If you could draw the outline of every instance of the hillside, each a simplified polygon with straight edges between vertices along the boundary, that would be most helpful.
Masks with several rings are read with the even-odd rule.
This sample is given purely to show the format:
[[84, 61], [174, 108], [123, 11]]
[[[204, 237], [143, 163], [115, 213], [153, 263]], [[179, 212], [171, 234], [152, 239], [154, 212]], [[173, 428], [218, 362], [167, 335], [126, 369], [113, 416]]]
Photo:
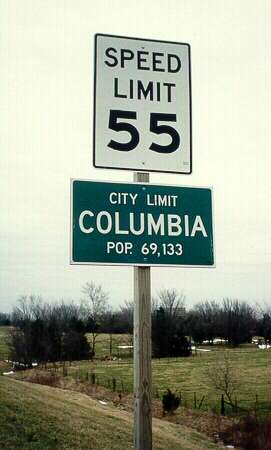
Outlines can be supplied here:
[[[0, 377], [0, 450], [45, 450], [49, 449], [66, 450], [126, 450], [133, 447], [132, 440], [132, 424], [133, 418], [130, 413], [104, 405], [93, 399], [83, 394], [20, 381], [10, 378]], [[154, 418], [153, 425], [154, 441], [153, 450], [218, 450], [222, 448], [211, 442], [206, 437], [186, 427], [182, 427]]]

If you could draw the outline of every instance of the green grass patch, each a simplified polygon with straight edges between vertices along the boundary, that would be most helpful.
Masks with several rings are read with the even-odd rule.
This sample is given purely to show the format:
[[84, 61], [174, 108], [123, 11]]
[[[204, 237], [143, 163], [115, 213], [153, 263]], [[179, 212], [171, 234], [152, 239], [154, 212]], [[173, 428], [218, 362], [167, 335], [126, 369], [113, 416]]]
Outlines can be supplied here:
[[[127, 450], [132, 447], [133, 437], [132, 425], [133, 419], [131, 414], [108, 406], [103, 406], [97, 401], [83, 394], [73, 392], [30, 383], [26, 383], [12, 379], [0, 377], [0, 424], [1, 429], [0, 436], [0, 446], [1, 450], [89, 450]], [[218, 450], [222, 448], [213, 443], [205, 436], [186, 427], [182, 427], [167, 422], [154, 419], [153, 424], [154, 450], [203, 450], [211, 449]]]
[[[133, 349], [120, 348], [120, 346], [132, 346], [132, 335], [124, 334], [112, 334], [110, 339], [110, 335], [101, 333], [96, 336], [95, 353], [96, 357], [101, 358], [105, 357], [110, 355], [110, 340], [112, 346], [112, 356], [120, 358], [132, 358]], [[90, 343], [92, 343], [92, 335], [88, 332], [87, 337]]]
[[9, 351], [8, 346], [8, 335], [11, 328], [12, 327], [4, 326], [0, 326], [0, 360], [4, 360], [8, 358]]
[[[154, 359], [152, 363], [153, 389], [153, 395], [161, 397], [167, 388], [182, 394], [184, 404], [189, 407], [194, 407], [194, 396], [196, 395], [198, 405], [203, 398], [202, 409], [219, 412], [221, 394], [216, 391], [210, 382], [207, 372], [208, 364], [215, 372], [217, 368], [217, 362], [225, 348], [221, 346], [205, 347], [211, 352], [200, 352], [195, 356], [187, 358]], [[230, 358], [238, 379], [237, 400], [239, 406], [246, 409], [254, 409], [257, 397], [259, 413], [267, 414], [271, 412], [271, 350], [259, 350], [255, 345], [246, 344], [234, 349], [229, 349]], [[96, 382], [106, 387], [111, 387], [115, 378], [117, 391], [133, 392], [133, 364], [131, 350], [119, 348], [119, 346], [131, 345], [131, 336], [123, 334], [112, 335], [112, 356], [117, 359], [110, 361], [100, 361], [110, 354], [110, 336], [106, 334], [98, 334], [96, 341], [96, 358], [93, 362], [87, 361], [81, 361], [68, 366], [68, 375], [73, 377], [86, 379], [87, 373], [95, 372]], [[8, 355], [7, 339], [9, 327], [0, 327], [0, 360], [6, 359]], [[232, 411], [229, 407], [227, 412]], [[88, 335], [89, 340], [92, 336]]]
[[[217, 362], [221, 357], [222, 347], [209, 347], [210, 352], [198, 352], [197, 356], [186, 358], [174, 358], [156, 359], [152, 360], [153, 395], [161, 397], [167, 388], [182, 394], [184, 404], [189, 407], [193, 407], [195, 395], [198, 405], [204, 395], [202, 408], [208, 410], [219, 412], [221, 394], [217, 392], [209, 379], [207, 369], [208, 365], [213, 371], [217, 371]], [[237, 397], [237, 402], [240, 407], [247, 409], [254, 409], [257, 395], [258, 411], [265, 414], [271, 412], [271, 352], [257, 349], [254, 345], [246, 345], [239, 348], [229, 350], [230, 358], [235, 373], [238, 380]], [[112, 379], [116, 378], [117, 390], [132, 392], [133, 388], [133, 364], [132, 359], [118, 359], [114, 361], [100, 361], [88, 362], [84, 361], [73, 364], [68, 370], [68, 374], [76, 378], [85, 377], [85, 373], [95, 372], [97, 383], [107, 387], [112, 386]], [[232, 411], [228, 407], [228, 412]]]

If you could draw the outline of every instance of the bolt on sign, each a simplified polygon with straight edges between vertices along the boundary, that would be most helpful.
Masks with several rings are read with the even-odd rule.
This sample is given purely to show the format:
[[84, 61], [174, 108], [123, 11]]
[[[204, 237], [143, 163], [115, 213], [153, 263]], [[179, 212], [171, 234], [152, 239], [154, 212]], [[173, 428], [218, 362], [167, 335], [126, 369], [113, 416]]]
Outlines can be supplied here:
[[214, 266], [213, 237], [212, 202], [212, 190], [207, 188], [183, 187], [137, 183], [121, 183], [72, 180], [71, 184], [72, 212], [71, 264], [101, 264], [163, 266], [173, 265], [178, 266]]
[[179, 173], [189, 174], [192, 170], [191, 143], [191, 101], [190, 50], [189, 44], [96, 34], [95, 40], [94, 114], [94, 167]]

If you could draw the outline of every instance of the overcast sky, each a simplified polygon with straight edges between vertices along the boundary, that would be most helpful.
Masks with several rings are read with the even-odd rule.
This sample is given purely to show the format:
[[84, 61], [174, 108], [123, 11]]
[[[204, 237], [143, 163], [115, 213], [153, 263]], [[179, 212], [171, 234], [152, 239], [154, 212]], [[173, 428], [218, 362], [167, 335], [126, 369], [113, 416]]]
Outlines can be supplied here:
[[1, 150], [0, 179], [1, 192], [0, 201], [0, 254], [1, 284], [0, 310], [9, 311], [20, 295], [37, 294], [51, 301], [61, 298], [79, 300], [83, 283], [92, 280], [103, 285], [110, 295], [111, 304], [116, 305], [133, 298], [133, 268], [126, 267], [71, 266], [69, 251], [70, 229], [70, 178], [123, 181], [132, 181], [132, 172], [92, 168], [93, 67], [94, 33], [102, 33], [190, 43], [192, 60], [193, 173], [189, 175], [151, 174], [151, 182], [191, 186], [213, 186], [214, 206], [216, 268], [152, 268], [152, 294], [164, 287], [173, 287], [186, 294], [187, 306], [205, 299], [221, 299], [227, 296], [255, 302], [271, 302], [271, 69], [271, 4], [269, 0], [168, 0], [95, 1], [87, 0], [0, 0], [0, 128]]

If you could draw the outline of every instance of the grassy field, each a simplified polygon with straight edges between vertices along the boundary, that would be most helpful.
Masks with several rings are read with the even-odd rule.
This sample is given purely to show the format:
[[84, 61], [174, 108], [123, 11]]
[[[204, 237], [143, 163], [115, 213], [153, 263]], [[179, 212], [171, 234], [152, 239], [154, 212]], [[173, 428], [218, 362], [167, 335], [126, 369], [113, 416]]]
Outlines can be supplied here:
[[[74, 450], [127, 450], [133, 447], [132, 440], [132, 417], [130, 413], [113, 408], [108, 405], [104, 406], [97, 401], [83, 394], [15, 380], [1, 376], [0, 381], [0, 422], [1, 426], [0, 441], [0, 450]], [[153, 450], [220, 450], [220, 446], [212, 442], [205, 436], [191, 429], [154, 418], [153, 423]]]
[[[208, 365], [212, 371], [216, 373], [218, 361], [221, 357], [224, 347], [218, 346], [216, 347], [204, 347], [210, 352], [200, 352], [195, 356], [187, 358], [157, 359], [152, 361], [153, 387], [153, 395], [161, 397], [167, 388], [182, 393], [184, 404], [190, 407], [194, 407], [194, 393], [196, 393], [197, 405], [204, 398], [201, 408], [214, 411], [219, 411], [220, 400], [221, 394], [215, 390], [209, 379], [207, 369]], [[236, 349], [229, 349], [229, 355], [238, 381], [237, 396], [238, 405], [247, 409], [254, 408], [257, 394], [259, 412], [271, 413], [271, 350], [261, 350], [251, 345], [244, 345]], [[130, 350], [119, 349], [118, 345], [131, 345], [130, 335], [113, 335], [113, 354], [117, 359], [113, 361], [105, 361], [95, 360], [91, 362], [83, 361], [73, 364], [68, 369], [68, 376], [86, 378], [86, 372], [95, 372], [96, 379], [100, 385], [107, 387], [111, 384], [114, 377], [117, 383], [117, 389], [132, 392], [133, 386], [133, 364]], [[96, 349], [96, 356], [101, 358], [109, 354], [109, 335], [100, 334], [97, 338]], [[5, 342], [5, 335], [8, 327], [0, 327], [0, 360], [7, 356], [7, 348]], [[228, 412], [232, 410], [228, 407]]]
[[[126, 348], [119, 348], [119, 346], [132, 346], [132, 335], [124, 334], [112, 334], [112, 355], [122, 358], [131, 358], [132, 356], [133, 349]], [[96, 357], [101, 358], [110, 355], [110, 335], [101, 333], [97, 336], [95, 348]], [[87, 334], [88, 339], [91, 345], [92, 339], [91, 334]]]
[[8, 333], [10, 329], [10, 327], [6, 326], [0, 326], [0, 360], [4, 360], [8, 358], [8, 348], [7, 343]]
[[[153, 360], [152, 364], [153, 384], [153, 396], [161, 396], [167, 388], [182, 393], [185, 404], [191, 408], [194, 404], [194, 393], [196, 393], [197, 403], [205, 396], [202, 407], [209, 410], [218, 411], [221, 394], [215, 390], [209, 379], [208, 370], [216, 372], [218, 362], [222, 357], [222, 347], [213, 347], [210, 352], [199, 353], [195, 356], [188, 358], [178, 358]], [[264, 413], [271, 413], [271, 352], [258, 349], [254, 346], [249, 345], [229, 350], [230, 359], [238, 382], [237, 391], [237, 400], [240, 407], [248, 409], [254, 408], [257, 394], [258, 410]], [[70, 375], [76, 377], [84, 377], [84, 372], [95, 372], [98, 383], [107, 387], [114, 377], [117, 382], [117, 389], [132, 392], [133, 386], [133, 365], [131, 359], [117, 359], [116, 361], [98, 362], [100, 361], [75, 363], [68, 369]]]

